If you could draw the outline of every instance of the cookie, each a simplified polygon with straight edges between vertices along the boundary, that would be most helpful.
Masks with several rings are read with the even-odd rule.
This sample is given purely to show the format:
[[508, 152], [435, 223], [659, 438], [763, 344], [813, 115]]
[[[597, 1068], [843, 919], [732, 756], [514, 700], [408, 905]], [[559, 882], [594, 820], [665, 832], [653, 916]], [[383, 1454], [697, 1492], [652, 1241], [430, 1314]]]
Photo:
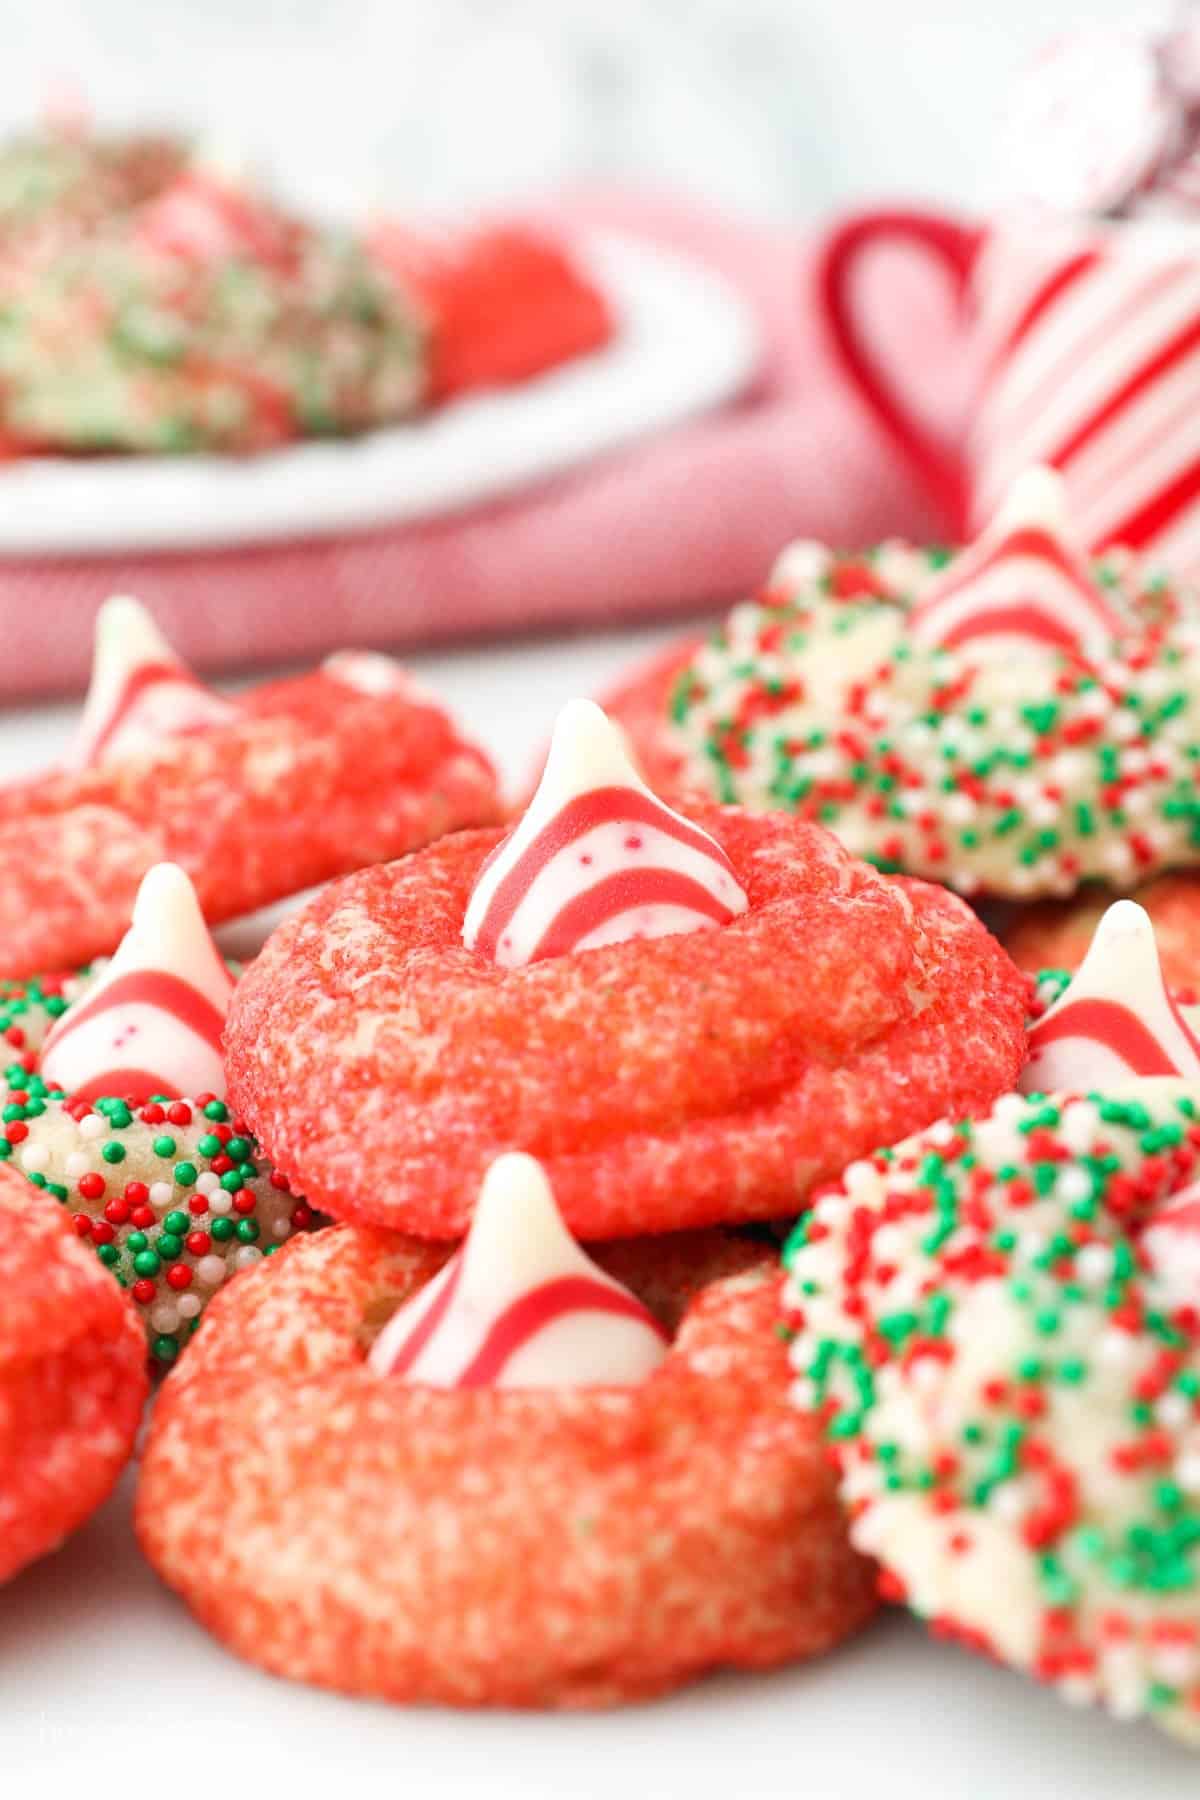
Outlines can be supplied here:
[[[123, 167], [98, 151], [73, 172], [57, 138], [48, 143], [41, 173], [64, 184], [58, 200], [12, 221], [0, 338], [0, 430], [11, 446], [39, 452], [110, 453], [255, 452], [299, 438], [344, 435], [406, 418], [424, 396], [426, 322], [413, 294], [392, 279], [354, 235], [309, 224], [242, 180], [203, 161], [160, 156], [158, 185], [147, 188], [113, 178], [89, 195], [88, 180]], [[25, 180], [37, 180], [35, 146], [26, 146]], [[4, 220], [0, 217], [0, 256], [5, 246]]]
[[[225, 1044], [230, 1097], [276, 1164], [311, 1203], [334, 1214], [436, 1237], [460, 1236], [480, 1178], [504, 1150], [535, 1154], [545, 1164], [571, 1229], [585, 1240], [794, 1214], [813, 1182], [901, 1130], [944, 1113], [978, 1109], [1014, 1082], [1024, 1054], [1024, 984], [995, 941], [956, 896], [919, 883], [894, 881], [853, 860], [826, 831], [786, 816], [699, 804], [665, 822], [617, 747], [583, 760], [598, 770], [598, 787], [570, 798], [530, 835], [527, 823], [507, 838], [496, 832], [461, 833], [402, 861], [335, 884], [281, 925], [246, 973], [231, 1001]], [[539, 822], [571, 748], [557, 735], [542, 795], [528, 819]]]
[[[228, 1645], [272, 1672], [348, 1692], [419, 1704], [580, 1707], [651, 1697], [718, 1666], [768, 1667], [831, 1647], [871, 1614], [873, 1573], [849, 1551], [817, 1432], [788, 1406], [785, 1347], [772, 1329], [778, 1307], [778, 1274], [756, 1247], [721, 1233], [702, 1233], [604, 1246], [583, 1267], [539, 1254], [532, 1269], [519, 1251], [521, 1296], [509, 1289], [483, 1321], [466, 1319], [471, 1344], [446, 1341], [453, 1334], [454, 1268], [447, 1249], [347, 1225], [295, 1241], [215, 1302], [204, 1330], [159, 1397], [141, 1469], [135, 1521], [143, 1550], [202, 1622]], [[421, 1305], [426, 1284], [425, 1363], [400, 1366], [386, 1340], [400, 1309]], [[569, 1369], [581, 1353], [570, 1327], [601, 1317], [618, 1335], [605, 1339], [581, 1386]], [[517, 1335], [513, 1312], [532, 1297], [542, 1308], [516, 1350], [479, 1376], [478, 1350]], [[565, 1277], [578, 1284], [568, 1310], [546, 1319], [546, 1288]], [[596, 1313], [596, 1296], [625, 1297], [629, 1311]], [[497, 1386], [523, 1358], [523, 1380]], [[514, 1200], [511, 1169], [500, 1203]]]
[[130, 1455], [147, 1391], [144, 1340], [130, 1301], [72, 1235], [68, 1218], [50, 1199], [35, 1194], [13, 1169], [0, 1167], [0, 1215], [5, 1251], [0, 1283], [0, 1582], [56, 1546], [103, 1502]]
[[78, 736], [59, 769], [0, 789], [0, 968], [11, 978], [74, 965], [111, 952], [127, 926], [138, 885], [152, 864], [175, 861], [190, 875], [210, 924], [247, 913], [345, 870], [405, 853], [448, 830], [491, 822], [500, 815], [495, 776], [486, 758], [460, 737], [446, 714], [385, 656], [335, 655], [313, 673], [259, 686], [227, 702], [200, 689], [134, 602], [111, 601], [98, 619], [96, 670]]
[[906, 1603], [932, 1626], [1051, 1684], [1070, 1701], [1100, 1701], [1122, 1718], [1144, 1715], [1190, 1741], [1200, 1741], [1200, 1298], [1172, 1242], [1164, 1258], [1155, 1237], [1194, 1236], [1200, 1085], [1147, 1079], [1114, 1094], [1005, 1096], [982, 1122], [945, 1123], [850, 1166], [799, 1225], [786, 1253], [797, 1403], [823, 1421], [857, 1547], [881, 1563], [883, 1592]]
[[312, 1211], [262, 1155], [257, 1144], [225, 1102], [211, 1095], [131, 1107], [122, 1100], [74, 1101], [49, 1093], [42, 1078], [16, 1063], [4, 1070], [0, 1160], [61, 1204], [79, 1238], [130, 1293], [155, 1362], [172, 1363], [197, 1326], [207, 1301], [232, 1275], [274, 1251], [290, 1235], [313, 1224]]
[[1200, 859], [1200, 803], [1193, 773], [1200, 753], [1200, 606], [1116, 551], [1094, 565], [1073, 544], [1057, 476], [1031, 469], [983, 537], [953, 558], [892, 544], [868, 559], [839, 557], [809, 544], [786, 551], [761, 597], [734, 609], [712, 639], [678, 648], [624, 683], [609, 703], [648, 777], [669, 799], [693, 791], [756, 810], [783, 808], [830, 827], [853, 852], [887, 868], [938, 880], [962, 893], [1023, 899], [1069, 894], [1093, 878], [1125, 890], [1160, 870]]

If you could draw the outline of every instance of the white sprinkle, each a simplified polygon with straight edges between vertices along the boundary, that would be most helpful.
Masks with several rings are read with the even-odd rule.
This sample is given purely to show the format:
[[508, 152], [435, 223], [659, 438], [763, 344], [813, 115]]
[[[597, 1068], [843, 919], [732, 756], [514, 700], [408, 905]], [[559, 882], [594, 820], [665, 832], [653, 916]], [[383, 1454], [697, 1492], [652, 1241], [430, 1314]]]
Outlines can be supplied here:
[[[1085, 1152], [1091, 1148], [1099, 1121], [1097, 1111], [1091, 1103], [1084, 1101], [1075, 1101], [1064, 1110], [1058, 1134], [1067, 1148], [1077, 1154]], [[1060, 1190], [1064, 1190], [1065, 1174], [1059, 1181]], [[1070, 1174], [1082, 1173], [1071, 1170]]]
[[1070, 1166], [1060, 1173], [1057, 1183], [1059, 1197], [1068, 1204], [1088, 1198], [1091, 1194], [1092, 1184], [1086, 1171], [1076, 1166]]
[[1075, 1273], [1086, 1286], [1098, 1287], [1104, 1285], [1110, 1277], [1114, 1261], [1112, 1248], [1099, 1242], [1083, 1245], [1075, 1257]]
[[1098, 1349], [1101, 1359], [1108, 1363], [1115, 1365], [1131, 1362], [1136, 1353], [1136, 1344], [1131, 1334], [1118, 1330], [1106, 1330], [1099, 1339]]
[[893, 1262], [903, 1257], [907, 1251], [910, 1235], [898, 1224], [893, 1223], [880, 1226], [875, 1232], [873, 1238], [873, 1259], [876, 1264]]
[[1200, 1451], [1192, 1451], [1177, 1458], [1175, 1466], [1175, 1478], [1179, 1486], [1188, 1493], [1200, 1493]]
[[1197, 1652], [1193, 1647], [1181, 1644], [1165, 1646], [1154, 1651], [1151, 1657], [1151, 1667], [1155, 1677], [1171, 1686], [1183, 1686], [1190, 1683], [1196, 1672], [1198, 1661]]
[[988, 1508], [1005, 1521], [1014, 1521], [1022, 1516], [1026, 1508], [1026, 1500], [1021, 1488], [1017, 1483], [1005, 1482], [993, 1490], [988, 1501]]
[[1154, 1409], [1157, 1420], [1169, 1430], [1180, 1430], [1187, 1424], [1192, 1414], [1191, 1404], [1184, 1395], [1176, 1391], [1170, 1391], [1159, 1399]]

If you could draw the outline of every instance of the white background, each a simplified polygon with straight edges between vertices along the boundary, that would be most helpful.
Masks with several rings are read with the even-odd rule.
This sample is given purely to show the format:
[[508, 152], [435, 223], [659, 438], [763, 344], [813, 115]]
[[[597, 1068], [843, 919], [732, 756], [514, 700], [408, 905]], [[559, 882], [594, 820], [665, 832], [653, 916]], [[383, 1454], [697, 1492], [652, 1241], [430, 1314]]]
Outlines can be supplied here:
[[0, 123], [26, 119], [52, 81], [78, 82], [109, 117], [190, 118], [230, 154], [247, 149], [336, 204], [481, 202], [576, 179], [631, 179], [678, 186], [771, 218], [802, 218], [841, 200], [891, 193], [972, 201], [988, 189], [992, 127], [1011, 71], [1046, 35], [1067, 23], [1169, 13], [1169, 0], [0, 0]]

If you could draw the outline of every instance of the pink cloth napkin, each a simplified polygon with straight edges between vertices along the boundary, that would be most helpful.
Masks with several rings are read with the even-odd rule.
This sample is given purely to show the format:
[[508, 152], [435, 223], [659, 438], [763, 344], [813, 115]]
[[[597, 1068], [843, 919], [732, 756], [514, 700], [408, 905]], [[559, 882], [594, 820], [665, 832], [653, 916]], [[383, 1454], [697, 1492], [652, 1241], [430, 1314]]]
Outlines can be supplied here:
[[[754, 386], [735, 404], [500, 502], [436, 519], [337, 538], [174, 554], [0, 558], [1, 698], [81, 687], [86, 675], [92, 614], [111, 591], [131, 591], [152, 607], [171, 640], [194, 667], [208, 669], [310, 658], [339, 645], [394, 648], [460, 637], [694, 612], [730, 600], [760, 582], [783, 543], [800, 534], [856, 546], [900, 530], [918, 536], [931, 525], [927, 505], [836, 373], [809, 285], [813, 250], [789, 234], [735, 222], [698, 207], [654, 197], [576, 195], [544, 211], [546, 221], [618, 228], [704, 259], [737, 284], [760, 316], [766, 353]], [[878, 335], [924, 375], [946, 362], [944, 314], [912, 268], [895, 268], [879, 287]]]

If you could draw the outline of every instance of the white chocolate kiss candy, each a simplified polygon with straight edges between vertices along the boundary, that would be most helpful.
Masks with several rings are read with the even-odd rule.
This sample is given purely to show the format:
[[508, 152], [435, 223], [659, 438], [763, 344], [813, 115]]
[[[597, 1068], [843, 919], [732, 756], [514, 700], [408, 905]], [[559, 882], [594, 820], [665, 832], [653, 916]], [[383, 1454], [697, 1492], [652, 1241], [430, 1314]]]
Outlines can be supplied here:
[[92, 1099], [110, 1095], [140, 1102], [156, 1095], [185, 1098], [207, 1093], [223, 1097], [225, 1089], [221, 1036], [233, 983], [208, 930], [188, 875], [175, 864], [163, 863], [150, 869], [140, 885], [129, 930], [109, 963], [54, 1026], [43, 1044], [40, 1067], [44, 1079], [70, 1096]]
[[412, 1384], [445, 1388], [630, 1386], [645, 1380], [666, 1355], [667, 1334], [642, 1303], [588, 1258], [565, 1227], [541, 1164], [523, 1153], [508, 1153], [497, 1159], [486, 1173], [465, 1245], [432, 1281], [393, 1315], [373, 1345], [368, 1362], [375, 1372]]
[[1200, 1076], [1200, 1046], [1197, 1009], [1177, 1007], [1167, 991], [1160, 966], [1152, 923], [1144, 908], [1128, 899], [1110, 905], [1098, 924], [1084, 960], [1060, 998], [1033, 1027], [1030, 1034], [1030, 1058], [1018, 1081], [1021, 1093], [1102, 1090], [1138, 1078], [1175, 1076], [1193, 1079]]
[[64, 761], [68, 768], [83, 769], [121, 757], [143, 754], [167, 738], [225, 722], [235, 715], [235, 707], [199, 683], [171, 648], [146, 609], [132, 597], [116, 596], [103, 603], [97, 614], [91, 682], [74, 741]]
[[375, 652], [341, 650], [326, 657], [321, 664], [322, 674], [360, 695], [376, 698], [390, 695], [403, 697], [417, 704], [441, 705], [438, 697], [415, 680], [406, 668], [390, 656]]
[[1011, 655], [1014, 650], [1068, 651], [1099, 657], [1126, 628], [1126, 622], [1092, 577], [1087, 557], [1071, 535], [1063, 478], [1049, 468], [1034, 465], [1016, 479], [996, 515], [977, 540], [957, 555], [926, 591], [909, 615], [912, 638], [929, 648], [970, 646], [971, 655]]
[[594, 703], [575, 699], [558, 716], [542, 781], [522, 820], [483, 865], [470, 898], [463, 925], [463, 942], [503, 967], [518, 967], [546, 957], [638, 938], [663, 937], [727, 923], [747, 909], [748, 901], [722, 848], [712, 837], [664, 805], [636, 774], [619, 732]]

